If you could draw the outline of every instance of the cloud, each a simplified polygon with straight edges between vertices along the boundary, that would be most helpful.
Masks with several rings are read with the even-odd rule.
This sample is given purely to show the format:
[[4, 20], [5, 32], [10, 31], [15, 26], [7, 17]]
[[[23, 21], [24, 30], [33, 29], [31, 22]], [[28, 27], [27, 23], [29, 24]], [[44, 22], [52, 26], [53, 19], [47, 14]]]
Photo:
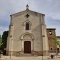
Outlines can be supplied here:
[[[33, 4], [33, 6], [32, 10], [33, 10], [43, 13], [48, 17], [49, 16], [53, 18], [60, 19], [60, 0], [35, 0], [35, 1], [34, 6], [32, 1], [31, 8]], [[34, 0], [33, 0], [33, 1], [34, 1]]]
[[4, 31], [8, 31], [8, 27], [6, 27], [0, 26], [0, 35], [2, 35]]
[[59, 36], [60, 36], [60, 27], [59, 29], [60, 25], [60, 20], [53, 19], [52, 20], [50, 16], [49, 18], [48, 18], [45, 20], [47, 28], [56, 28], [55, 32], [56, 30], [56, 35]]
[[[7, 30], [10, 23], [10, 15], [14, 13], [16, 13], [26, 9], [26, 6], [28, 4], [29, 5], [29, 9], [35, 11], [45, 14], [45, 19], [47, 21], [46, 24], [47, 26], [51, 26], [51, 25], [53, 21], [52, 20], [60, 20], [60, 0], [0, 0], [0, 29], [4, 29], [3, 31], [0, 31], [3, 32], [4, 30]], [[59, 28], [58, 27], [59, 25], [57, 24], [56, 28], [59, 30]], [[53, 25], [52, 26], [55, 26], [55, 24]], [[1, 32], [0, 34], [2, 34]], [[49, 25], [49, 24], [51, 24]], [[5, 27], [7, 27], [5, 28]], [[48, 22], [48, 23], [47, 22]], [[49, 23], [50, 22], [50, 23]], [[56, 23], [56, 22], [55, 22]], [[48, 23], [49, 23], [49, 24]]]
[[1, 7], [0, 12], [0, 33], [2, 36], [3, 31], [8, 30], [10, 22], [10, 15], [19, 11], [24, 10], [27, 3], [27, 0], [0, 0], [0, 9]]

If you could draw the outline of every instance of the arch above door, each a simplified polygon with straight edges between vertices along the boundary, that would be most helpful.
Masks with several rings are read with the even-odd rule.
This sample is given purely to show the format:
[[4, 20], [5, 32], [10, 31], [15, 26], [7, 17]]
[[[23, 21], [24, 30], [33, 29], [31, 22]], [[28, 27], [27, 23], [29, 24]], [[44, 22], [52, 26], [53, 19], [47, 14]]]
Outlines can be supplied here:
[[34, 39], [34, 37], [32, 33], [26, 32], [27, 33], [23, 33], [20, 38], [22, 40], [25, 38], [23, 37], [27, 35], [30, 36], [33, 41]]

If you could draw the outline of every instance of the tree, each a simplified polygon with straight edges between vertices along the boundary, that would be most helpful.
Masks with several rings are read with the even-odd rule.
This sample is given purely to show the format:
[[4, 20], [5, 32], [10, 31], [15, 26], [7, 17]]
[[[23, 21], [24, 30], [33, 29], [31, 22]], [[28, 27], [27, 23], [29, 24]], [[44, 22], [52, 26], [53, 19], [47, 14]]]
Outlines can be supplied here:
[[55, 42], [56, 48], [58, 44], [59, 46], [59, 42], [56, 38]]
[[2, 37], [2, 44], [3, 42], [2, 47], [3, 49], [6, 48], [7, 43], [8, 31], [4, 31]]
[[2, 43], [3, 45], [2, 41], [2, 38], [0, 34], [0, 50], [1, 48]]

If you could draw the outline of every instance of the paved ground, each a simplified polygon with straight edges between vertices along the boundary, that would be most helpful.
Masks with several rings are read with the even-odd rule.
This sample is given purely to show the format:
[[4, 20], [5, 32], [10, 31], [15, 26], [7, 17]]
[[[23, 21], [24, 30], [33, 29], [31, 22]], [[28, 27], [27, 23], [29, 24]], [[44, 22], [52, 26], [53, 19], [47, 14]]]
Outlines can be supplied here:
[[43, 59], [42, 58], [42, 56], [35, 56], [31, 57], [33, 56], [29, 56], [25, 57], [27, 56], [22, 57], [18, 57], [12, 56], [14, 57], [6, 56], [2, 56], [2, 58], [0, 58], [0, 60], [56, 60], [60, 60], [60, 56], [56, 56], [52, 59], [48, 56], [44, 56]]

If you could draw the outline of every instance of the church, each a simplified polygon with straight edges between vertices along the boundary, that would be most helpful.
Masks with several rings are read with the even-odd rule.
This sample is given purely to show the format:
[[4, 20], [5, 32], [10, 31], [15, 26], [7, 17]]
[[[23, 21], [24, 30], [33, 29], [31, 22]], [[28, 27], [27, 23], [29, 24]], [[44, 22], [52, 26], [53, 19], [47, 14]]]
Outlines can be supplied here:
[[[10, 15], [11, 19], [9, 28], [9, 32], [7, 40], [7, 50], [6, 48], [7, 55], [18, 56], [28, 55], [29, 54], [33, 56], [35, 55], [40, 56], [44, 55], [48, 55], [48, 53], [49, 49], [55, 48], [54, 49], [54, 51], [56, 47], [54, 46], [56, 45], [52, 45], [48, 43], [51, 41], [47, 40], [50, 38], [48, 38], [49, 34], [48, 36], [47, 31], [51, 36], [51, 32], [52, 30], [54, 34], [55, 29], [46, 29], [45, 19], [43, 18], [45, 18], [45, 14], [40, 13], [33, 11], [30, 10], [28, 4], [26, 7], [26, 10], [20, 12]], [[51, 48], [48, 47], [50, 46]]]

